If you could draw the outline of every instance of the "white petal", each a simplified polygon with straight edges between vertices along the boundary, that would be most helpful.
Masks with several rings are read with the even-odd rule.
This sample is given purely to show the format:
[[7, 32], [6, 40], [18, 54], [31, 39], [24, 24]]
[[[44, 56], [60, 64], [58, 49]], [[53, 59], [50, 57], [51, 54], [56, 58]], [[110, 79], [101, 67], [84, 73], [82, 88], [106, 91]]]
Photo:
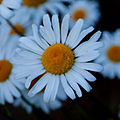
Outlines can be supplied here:
[[67, 80], [71, 87], [75, 90], [77, 95], [79, 96], [77, 97], [81, 97], [82, 96], [82, 92], [81, 92], [80, 88], [74, 80], [75, 79], [72, 75], [72, 71], [69, 71], [69, 72], [65, 74]]
[[67, 36], [69, 28], [69, 23], [70, 15], [68, 14], [64, 16], [61, 26], [61, 38], [63, 45], [65, 43]]
[[81, 86], [88, 92], [92, 89], [90, 85], [88, 83], [81, 75], [74, 71], [71, 72], [73, 72], [72, 75], [73, 75], [75, 79], [74, 78], [75, 82], [76, 82]]
[[102, 71], [103, 67], [101, 65], [94, 63], [75, 63], [75, 66], [78, 66], [80, 68], [92, 71], [97, 72], [98, 72]]
[[40, 33], [45, 41], [51, 45], [55, 44], [56, 43], [55, 39], [54, 41], [51, 35], [48, 30], [44, 27], [40, 25]]
[[5, 104], [4, 91], [4, 90], [2, 86], [0, 86], [0, 104]]
[[12, 95], [13, 95], [18, 98], [19, 97], [21, 96], [20, 93], [14, 85], [10, 82], [7, 83], [9, 83], [8, 88]]
[[0, 5], [0, 15], [7, 19], [8, 18], [12, 16], [13, 15], [13, 11], [9, 9], [3, 5]]
[[25, 87], [28, 89], [29, 88], [32, 81], [33, 80], [39, 76], [40, 75], [44, 73], [46, 71], [44, 70], [40, 70], [38, 71], [37, 71], [31, 74], [27, 79], [25, 83]]
[[45, 50], [47, 48], [46, 44], [44, 44], [42, 40], [41, 40], [39, 35], [38, 32], [38, 27], [34, 24], [32, 25], [33, 33], [34, 37], [36, 41], [38, 44], [38, 46], [39, 44], [41, 48]]
[[52, 94], [55, 82], [55, 76], [53, 75], [51, 75], [51, 79], [49, 79], [46, 87], [45, 90], [43, 98], [46, 103], [48, 103], [50, 99], [51, 95]]
[[72, 49], [76, 47], [86, 35], [93, 31], [95, 29], [93, 27], [89, 27], [88, 29], [83, 30], [80, 34], [78, 40], [77, 38], [77, 42], [76, 40], [72, 46]]
[[78, 68], [77, 66], [73, 66], [72, 69], [80, 74], [86, 79], [91, 82], [95, 81], [96, 79], [91, 73], [83, 69]]
[[4, 87], [4, 96], [7, 102], [9, 103], [13, 103], [13, 97], [10, 92], [6, 85]]
[[89, 54], [89, 52], [84, 55], [81, 56], [75, 59], [75, 62], [86, 62], [91, 61], [97, 58], [100, 54], [98, 51], [93, 51], [91, 55], [91, 51]]
[[28, 94], [31, 98], [33, 96], [42, 90], [46, 85], [49, 80], [49, 78], [50, 78], [48, 73], [47, 73], [39, 79], [36, 84], [32, 87], [28, 93]]
[[64, 89], [64, 90], [69, 97], [73, 100], [76, 98], [74, 92], [70, 86], [68, 84], [66, 79], [64, 75], [61, 75], [60, 77], [62, 85]]
[[51, 96], [51, 100], [49, 101], [55, 101], [58, 90], [60, 80], [59, 75], [54, 76], [55, 78], [55, 82]]
[[83, 21], [82, 19], [79, 19], [73, 27], [69, 34], [67, 39], [65, 43], [67, 45], [71, 47], [72, 47], [73, 43], [76, 41], [77, 41], [78, 38], [81, 30], [82, 29]]
[[99, 32], [98, 30], [89, 40], [93, 42], [95, 42], [100, 38], [101, 34], [100, 30]]
[[59, 42], [60, 44], [60, 27], [59, 22], [58, 15], [53, 15], [52, 20], [53, 29], [55, 34], [55, 38], [58, 44]]
[[49, 36], [51, 36], [53, 42], [56, 43], [55, 36], [55, 35], [52, 29], [51, 24], [50, 18], [48, 14], [47, 14], [43, 16], [43, 22], [44, 26], [47, 30], [49, 34]]

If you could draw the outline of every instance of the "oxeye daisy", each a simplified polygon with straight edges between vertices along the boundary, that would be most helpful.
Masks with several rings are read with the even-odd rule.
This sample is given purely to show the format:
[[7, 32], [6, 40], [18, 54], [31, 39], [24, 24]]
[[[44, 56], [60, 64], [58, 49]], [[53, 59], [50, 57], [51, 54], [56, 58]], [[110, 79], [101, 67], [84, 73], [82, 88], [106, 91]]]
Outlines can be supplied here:
[[[44, 14], [48, 13], [49, 12], [51, 14], [57, 14], [58, 12], [62, 14], [63, 15], [66, 11], [67, 7], [59, 0], [23, 0], [23, 4], [21, 8], [22, 9], [26, 10], [24, 12], [25, 15], [28, 15], [26, 14], [30, 13], [32, 18], [33, 18], [33, 23], [38, 24], [38, 25], [41, 24], [42, 19]], [[23, 16], [25, 17], [27, 16], [25, 16]]]
[[[22, 90], [23, 97], [27, 99], [25, 100], [27, 100], [36, 107], [43, 110], [44, 112], [48, 114], [49, 112], [50, 114], [50, 110], [55, 110], [61, 107], [62, 105], [61, 100], [64, 101], [68, 98], [67, 97], [64, 91], [63, 90], [62, 86], [60, 84], [58, 91], [57, 97], [55, 101], [53, 102], [45, 103], [43, 100], [43, 94], [42, 92], [38, 94], [33, 97], [32, 98], [27, 95], [28, 91], [26, 88], [23, 92]], [[19, 98], [15, 100], [14, 105], [14, 106], [18, 107], [16, 106], [21, 106], [29, 113], [31, 113], [33, 109], [30, 105], [25, 102], [22, 98]]]
[[116, 76], [119, 78], [120, 78], [120, 37], [119, 39], [120, 33], [120, 29], [117, 30], [113, 33], [106, 32], [106, 30], [103, 34], [103, 38], [102, 36], [101, 41], [105, 42], [104, 43], [104, 47], [101, 49], [101, 53], [102, 53], [100, 57], [97, 57], [99, 58], [95, 61], [98, 63], [102, 64], [104, 68], [105, 69], [101, 72], [103, 76], [108, 77], [112, 79]]
[[16, 39], [11, 38], [9, 34], [10, 29], [8, 28], [7, 27], [5, 22], [4, 24], [3, 20], [0, 25], [0, 104], [5, 104], [5, 101], [11, 103], [14, 101], [14, 97], [20, 97], [20, 93], [18, 89], [23, 89], [24, 85], [22, 81], [17, 81], [15, 80], [15, 76], [13, 72], [14, 70], [14, 65], [12, 63], [12, 58], [15, 53], [15, 49], [17, 44]]
[[98, 6], [98, 3], [94, 1], [83, 0], [79, 0], [75, 2], [72, 2], [72, 3], [69, 8], [69, 12], [71, 16], [71, 24], [74, 24], [77, 20], [81, 18], [82, 20], [83, 18], [85, 22], [84, 26], [87, 27], [91, 25], [95, 25], [98, 20], [99, 20], [100, 14]]
[[4, 18], [8, 18], [12, 16], [13, 14], [13, 10], [16, 9], [17, 9], [21, 6], [22, 0], [0, 0], [0, 16], [1, 14]]
[[83, 20], [79, 19], [69, 33], [69, 22], [70, 16], [68, 13], [63, 19], [61, 25], [61, 30], [60, 27], [59, 20], [57, 15], [53, 15], [52, 17], [52, 21], [50, 21], [50, 19], [48, 15], [44, 15], [43, 20], [43, 26], [40, 26], [40, 27], [39, 31], [36, 25], [33, 25], [33, 32], [34, 36], [32, 37], [21, 37], [19, 45], [19, 49], [16, 50], [18, 55], [13, 59], [13, 63], [18, 65], [17, 66], [15, 73], [16, 73], [16, 79], [22, 78], [26, 78], [25, 83], [26, 88], [29, 88], [31, 84], [33, 81], [33, 79], [40, 75], [42, 75], [42, 77], [32, 85], [32, 87], [29, 91], [28, 95], [33, 96], [38, 93], [45, 88], [43, 97], [45, 102], [52, 101], [54, 101], [56, 97], [58, 89], [59, 83], [61, 82], [64, 90], [67, 95], [72, 99], [76, 99], [75, 94], [73, 90], [75, 90], [76, 94], [80, 97], [82, 96], [82, 93], [80, 88], [79, 85], [89, 92], [91, 89], [91, 87], [86, 80], [90, 81], [91, 82], [96, 80], [96, 78], [87, 70], [92, 71], [99, 72], [102, 70], [102, 66], [98, 64], [89, 61], [95, 60], [93, 59], [97, 58], [100, 54], [98, 49], [103, 46], [102, 42], [97, 42], [97, 41], [100, 36], [101, 32], [99, 31], [94, 34], [90, 39], [90, 40], [83, 43], [81, 43], [82, 39], [95, 28], [91, 27], [85, 30], [81, 31], [83, 24]]
[[31, 25], [33, 21], [31, 19], [31, 15], [29, 11], [26, 17], [25, 10], [23, 9], [19, 9], [21, 10], [17, 10], [14, 15], [10, 20], [9, 18], [10, 23], [14, 26], [12, 27], [8, 25], [8, 26], [10, 30], [10, 34], [11, 36], [19, 34], [17, 35], [23, 35], [21, 36], [27, 35], [31, 35], [32, 34]]

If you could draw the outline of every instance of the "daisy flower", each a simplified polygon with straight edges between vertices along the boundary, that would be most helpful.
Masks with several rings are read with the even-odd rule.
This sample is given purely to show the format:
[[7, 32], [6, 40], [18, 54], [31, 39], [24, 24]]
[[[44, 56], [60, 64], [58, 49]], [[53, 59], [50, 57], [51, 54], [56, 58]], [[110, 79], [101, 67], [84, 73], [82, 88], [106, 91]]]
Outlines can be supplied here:
[[[31, 25], [33, 21], [31, 19], [31, 15], [29, 11], [26, 17], [25, 10], [23, 9], [19, 9], [21, 10], [16, 11], [14, 16], [10, 19], [9, 20], [11, 24], [12, 24], [14, 28], [12, 28], [12, 27], [8, 25], [9, 29], [12, 29], [10, 31], [10, 35], [18, 35], [16, 34], [24, 36], [25, 35], [31, 35], [32, 34]], [[18, 37], [20, 37], [19, 35]]]
[[103, 38], [102, 36], [101, 41], [105, 42], [104, 43], [104, 47], [101, 49], [101, 53], [102, 53], [100, 57], [99, 56], [97, 60], [96, 61], [96, 62], [102, 64], [104, 68], [105, 69], [101, 72], [104, 77], [109, 77], [111, 79], [115, 78], [116, 75], [119, 79], [120, 77], [120, 38], [119, 40], [120, 33], [120, 29], [117, 30], [113, 33], [106, 32], [106, 30], [103, 34]]
[[13, 9], [17, 9], [21, 6], [22, 0], [0, 0], [0, 15], [4, 17], [4, 18], [8, 18], [12, 16], [13, 14]]
[[[50, 113], [50, 110], [54, 110], [59, 109], [62, 105], [61, 100], [64, 101], [68, 98], [67, 97], [64, 91], [63, 90], [62, 86], [60, 84], [58, 91], [57, 97], [55, 101], [54, 102], [50, 102], [46, 104], [43, 100], [43, 93], [40, 93], [31, 98], [32, 97], [27, 96], [28, 90], [26, 89], [22, 92], [23, 96], [32, 104], [36, 107], [42, 109], [45, 113], [49, 114], [47, 113]], [[33, 109], [30, 105], [25, 102], [22, 98], [19, 98], [15, 100], [14, 105], [14, 106], [19, 107], [17, 106], [21, 106], [29, 113], [31, 113]]]
[[12, 63], [12, 58], [15, 53], [15, 50], [17, 43], [15, 38], [14, 40], [12, 36], [11, 38], [9, 34], [10, 30], [11, 29], [7, 28], [6, 23], [2, 22], [1, 21], [0, 28], [0, 44], [1, 42], [0, 47], [0, 104], [5, 104], [5, 100], [6, 101], [10, 103], [13, 103], [14, 99], [15, 96], [16, 98], [20, 97], [20, 93], [18, 89], [23, 89], [23, 85], [22, 81], [17, 81], [15, 80], [15, 76], [13, 72], [14, 70], [14, 65]]
[[92, 71], [99, 72], [102, 70], [102, 66], [98, 64], [89, 61], [95, 60], [93, 59], [97, 58], [100, 54], [98, 49], [103, 46], [102, 42], [97, 42], [97, 41], [100, 36], [101, 32], [99, 31], [94, 34], [90, 39], [90, 40], [83, 43], [81, 43], [82, 39], [95, 28], [91, 27], [85, 30], [81, 31], [83, 24], [83, 20], [79, 19], [69, 33], [69, 22], [70, 16], [68, 13], [63, 19], [63, 20], [61, 24], [61, 30], [59, 20], [57, 15], [53, 15], [52, 17], [52, 21], [50, 21], [49, 15], [44, 15], [43, 20], [43, 25], [45, 26], [40, 26], [40, 27], [39, 31], [36, 25], [33, 25], [33, 36], [31, 37], [22, 37], [20, 40], [19, 49], [16, 50], [18, 54], [13, 60], [13, 63], [18, 65], [17, 66], [15, 73], [16, 73], [16, 79], [21, 78], [26, 78], [25, 83], [26, 88], [29, 88], [33, 79], [40, 75], [42, 75], [42, 77], [37, 81], [35, 83], [31, 89], [30, 89], [28, 94], [29, 96], [33, 96], [38, 93], [45, 88], [43, 98], [45, 102], [51, 101], [55, 100], [60, 82], [62, 83], [63, 88], [65, 92], [71, 99], [76, 99], [75, 94], [73, 90], [75, 90], [76, 94], [80, 97], [82, 96], [82, 93], [80, 88], [79, 85], [89, 92], [91, 89], [91, 87], [86, 80], [90, 81], [91, 82], [96, 80], [96, 78], [87, 70]]
[[69, 8], [69, 12], [71, 16], [71, 24], [74, 24], [77, 20], [81, 18], [82, 20], [83, 18], [85, 22], [84, 26], [87, 27], [91, 25], [95, 25], [98, 20], [99, 20], [100, 14], [98, 7], [98, 3], [94, 1], [83, 0], [79, 0], [75, 2], [72, 2], [72, 3]]
[[41, 24], [42, 19], [44, 14], [48, 13], [49, 12], [51, 14], [57, 14], [58, 12], [62, 14], [62, 16], [65, 12], [67, 8], [60, 0], [23, 0], [23, 4], [21, 9], [22, 9], [26, 10], [24, 12], [25, 16], [22, 17], [26, 17], [27, 14], [30, 13], [32, 18], [33, 18], [33, 23], [38, 24], [38, 25]]

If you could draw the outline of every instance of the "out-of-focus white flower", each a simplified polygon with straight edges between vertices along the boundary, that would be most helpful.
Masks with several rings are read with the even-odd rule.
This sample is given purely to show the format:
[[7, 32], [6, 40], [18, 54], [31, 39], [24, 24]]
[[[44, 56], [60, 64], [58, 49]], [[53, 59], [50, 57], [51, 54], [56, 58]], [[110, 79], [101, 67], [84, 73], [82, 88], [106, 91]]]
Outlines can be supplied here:
[[21, 35], [31, 35], [32, 33], [32, 29], [31, 25], [33, 21], [32, 21], [30, 12], [27, 13], [27, 16], [24, 9], [19, 9], [21, 10], [16, 11], [14, 15], [10, 20], [9, 18], [10, 23], [12, 24], [14, 28], [12, 28], [12, 27], [8, 25], [9, 29], [11, 29], [10, 34], [11, 35], [18, 35], [16, 34]]
[[104, 68], [103, 72], [102, 70], [101, 72], [104, 77], [107, 77], [111, 79], [115, 78], [116, 75], [119, 79], [120, 77], [120, 29], [116, 30], [114, 33], [110, 33], [106, 31], [103, 34], [103, 38], [102, 36], [101, 41], [105, 42], [104, 43], [104, 47], [101, 49], [101, 53], [102, 53], [100, 57], [97, 57], [99, 58], [95, 61], [98, 63], [102, 64]]
[[12, 62], [11, 58], [14, 56], [15, 52], [15, 49], [17, 45], [18, 41], [17, 41], [15, 36], [13, 37], [10, 36], [10, 30], [7, 26], [7, 23], [4, 21], [2, 21], [0, 25], [0, 104], [5, 104], [5, 100], [6, 101], [10, 103], [12, 103], [14, 101], [14, 97], [20, 97], [20, 93], [19, 93], [18, 89], [23, 89], [24, 84], [23, 83], [21, 80], [19, 81], [18, 82], [15, 78], [14, 72], [13, 74], [14, 68], [15, 67], [12, 63]]
[[[37, 108], [39, 108], [43, 110], [44, 112], [48, 114], [49, 112], [50, 114], [50, 110], [54, 110], [59, 109], [62, 105], [61, 100], [64, 101], [68, 98], [67, 97], [64, 91], [63, 90], [62, 86], [60, 85], [58, 89], [58, 92], [56, 100], [53, 102], [45, 103], [43, 100], [43, 93], [40, 93], [31, 98], [32, 97], [27, 96], [28, 90], [24, 89], [26, 90], [22, 91], [23, 96], [32, 104]], [[19, 98], [15, 100], [14, 105], [14, 106], [18, 107], [16, 106], [21, 106], [26, 109], [27, 112], [30, 113], [31, 113], [33, 108], [22, 99], [23, 98]]]
[[72, 3], [69, 8], [69, 9], [68, 13], [69, 12], [71, 16], [71, 24], [74, 24], [77, 20], [81, 18], [82, 20], [83, 18], [85, 22], [84, 27], [89, 27], [91, 25], [95, 25], [97, 21], [98, 21], [100, 16], [100, 12], [98, 7], [98, 3], [94, 1], [83, 0], [79, 0], [75, 2], [72, 2]]
[[13, 10], [16, 9], [20, 8], [22, 1], [23, 0], [0, 0], [0, 15], [4, 17], [4, 18], [8, 18], [12, 16], [13, 14]]
[[25, 16], [22, 17], [26, 17], [28, 13], [32, 15], [31, 16], [33, 19], [33, 23], [37, 24], [37, 25], [41, 24], [42, 19], [44, 14], [48, 13], [49, 12], [50, 14], [54, 14], [61, 13], [61, 15], [64, 15], [66, 12], [67, 7], [59, 0], [23, 0], [23, 6], [20, 8], [25, 10], [24, 11]]
[[43, 20], [43, 25], [45, 26], [40, 26], [40, 27], [39, 31], [36, 25], [33, 25], [33, 35], [35, 36], [29, 37], [22, 37], [20, 40], [19, 48], [17, 50], [18, 55], [13, 59], [13, 63], [17, 65], [18, 66], [15, 71], [17, 79], [22, 78], [26, 78], [25, 83], [26, 88], [29, 88], [33, 79], [34, 79], [40, 75], [42, 75], [42, 76], [33, 86], [30, 90], [28, 94], [30, 95], [28, 96], [33, 96], [38, 93], [45, 88], [44, 95], [44, 101], [46, 102], [55, 100], [57, 94], [59, 83], [61, 82], [64, 90], [67, 95], [72, 99], [76, 99], [73, 89], [74, 89], [76, 93], [80, 98], [82, 95], [82, 93], [80, 89], [79, 85], [85, 89], [88, 93], [91, 89], [91, 87], [86, 80], [90, 81], [91, 82], [95, 81], [97, 79], [87, 70], [98, 72], [102, 70], [102, 66], [98, 64], [89, 61], [91, 61], [95, 59], [100, 55], [99, 50], [99, 48], [103, 46], [102, 42], [97, 42], [101, 34], [100, 30], [94, 34], [89, 40], [83, 43], [81, 43], [82, 39], [89, 33], [93, 31], [94, 27], [89, 27], [89, 28], [82, 31], [81, 31], [83, 24], [83, 20], [79, 19], [69, 33], [69, 25], [70, 15], [66, 14], [61, 24], [61, 30], [59, 20], [57, 15], [53, 15], [52, 17], [52, 21], [50, 21], [50, 19], [48, 15], [44, 15]]

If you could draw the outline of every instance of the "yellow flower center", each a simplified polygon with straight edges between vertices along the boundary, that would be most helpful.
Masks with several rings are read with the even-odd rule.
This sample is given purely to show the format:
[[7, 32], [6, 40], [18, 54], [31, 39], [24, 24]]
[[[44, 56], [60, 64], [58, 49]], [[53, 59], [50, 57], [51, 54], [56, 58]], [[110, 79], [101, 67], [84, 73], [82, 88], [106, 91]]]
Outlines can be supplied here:
[[23, 0], [23, 5], [27, 6], [28, 7], [36, 7], [40, 6], [40, 5], [45, 3], [47, 0]]
[[72, 14], [72, 18], [75, 22], [76, 21], [81, 18], [81, 19], [85, 19], [86, 15], [86, 12], [83, 10], [81, 9], [79, 9], [73, 12], [75, 13]]
[[56, 75], [59, 74], [63, 74], [67, 72], [72, 66], [74, 62], [74, 55], [72, 51], [69, 47], [64, 45], [65, 44], [58, 43], [60, 44], [55, 44], [47, 48], [44, 52], [42, 56], [42, 63], [45, 69], [49, 72]]
[[11, 73], [12, 69], [12, 65], [9, 61], [5, 60], [0, 60], [0, 82], [5, 82], [9, 77]]
[[2, 0], [0, 0], [0, 5], [2, 2]]
[[24, 35], [25, 31], [25, 27], [24, 29], [21, 25], [17, 24], [13, 26], [15, 27], [11, 29], [10, 35], [18, 34], [16, 33], [18, 32], [22, 35]]
[[108, 49], [107, 54], [108, 59], [113, 62], [118, 63], [120, 62], [120, 46], [115, 45], [113, 46], [112, 46]]

